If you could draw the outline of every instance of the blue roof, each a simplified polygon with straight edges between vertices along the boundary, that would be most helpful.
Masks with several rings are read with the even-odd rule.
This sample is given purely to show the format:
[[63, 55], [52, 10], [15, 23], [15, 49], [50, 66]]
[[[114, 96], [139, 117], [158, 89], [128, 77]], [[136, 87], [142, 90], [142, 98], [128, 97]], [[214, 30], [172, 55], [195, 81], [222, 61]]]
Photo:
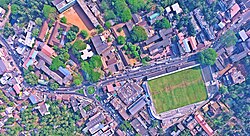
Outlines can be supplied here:
[[31, 56], [33, 59], [37, 56], [38, 52], [39, 51], [34, 51], [32, 55]]
[[151, 21], [152, 20], [156, 18], [161, 14], [159, 13], [155, 13], [153, 14], [149, 17]]
[[70, 72], [66, 69], [60, 66], [58, 70], [63, 74], [66, 76], [70, 75]]
[[29, 98], [32, 104], [34, 104], [38, 103], [38, 102], [35, 96], [33, 95], [32, 94]]

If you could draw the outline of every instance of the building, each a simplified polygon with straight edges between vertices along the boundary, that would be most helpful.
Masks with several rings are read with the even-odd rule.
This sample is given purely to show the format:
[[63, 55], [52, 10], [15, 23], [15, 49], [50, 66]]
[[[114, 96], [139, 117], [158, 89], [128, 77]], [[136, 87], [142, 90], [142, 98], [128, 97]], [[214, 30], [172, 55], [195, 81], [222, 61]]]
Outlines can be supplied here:
[[85, 0], [76, 0], [78, 4], [79, 4], [81, 8], [87, 16], [91, 22], [92, 24], [95, 28], [100, 25], [100, 24], [97, 19], [91, 11], [87, 5], [84, 1]]
[[227, 11], [227, 16], [230, 20], [231, 19], [240, 11], [240, 6], [236, 3]]
[[3, 75], [7, 70], [7, 68], [3, 60], [1, 58], [0, 61], [0, 75]]
[[48, 23], [47, 19], [46, 21], [44, 21], [39, 34], [38, 37], [39, 40], [43, 42], [46, 40], [46, 36], [49, 30]]
[[52, 32], [49, 39], [48, 44], [52, 46], [56, 46], [63, 47], [65, 43], [65, 40], [67, 32], [69, 29], [68, 25], [58, 22], [55, 23], [55, 24]]
[[53, 0], [52, 3], [56, 8], [58, 11], [59, 12], [61, 13], [65, 11], [76, 3], [76, 0]]
[[130, 83], [128, 82], [124, 84], [117, 92], [118, 97], [122, 100], [125, 105], [129, 106], [132, 102], [136, 100], [137, 98], [143, 91], [142, 86], [141, 88], [138, 84], [134, 83]]
[[90, 45], [88, 43], [86, 48], [87, 49], [85, 49], [79, 52], [81, 52], [82, 53], [81, 57], [83, 60], [87, 60], [87, 59], [92, 57], [94, 54], [91, 49]]
[[242, 41], [246, 41], [248, 39], [248, 35], [246, 34], [245, 30], [241, 30], [239, 33], [239, 35], [242, 40]]
[[200, 114], [196, 114], [195, 117], [195, 119], [200, 125], [206, 133], [210, 136], [211, 136], [215, 133], [214, 132], [212, 129], [206, 122]]
[[132, 105], [128, 108], [130, 114], [133, 116], [143, 108], [146, 104], [146, 102], [144, 98], [142, 97], [141, 99], [137, 101]]
[[48, 45], [44, 45], [40, 48], [42, 48], [41, 51], [42, 52], [47, 56], [51, 58], [52, 56], [56, 56], [56, 54], [54, 50], [50, 47]]
[[140, 119], [135, 118], [137, 119], [134, 119], [131, 123], [132, 127], [134, 128], [136, 132], [143, 136], [149, 136], [148, 131], [146, 127], [147, 126], [145, 126], [142, 124], [141, 123], [139, 120]]
[[178, 14], [182, 12], [182, 10], [179, 5], [180, 4], [176, 3], [171, 6], [171, 7], [173, 11], [177, 14]]
[[101, 54], [109, 47], [108, 44], [102, 41], [101, 36], [98, 35], [93, 37], [92, 36], [91, 41], [98, 55], [99, 54], [100, 55]]

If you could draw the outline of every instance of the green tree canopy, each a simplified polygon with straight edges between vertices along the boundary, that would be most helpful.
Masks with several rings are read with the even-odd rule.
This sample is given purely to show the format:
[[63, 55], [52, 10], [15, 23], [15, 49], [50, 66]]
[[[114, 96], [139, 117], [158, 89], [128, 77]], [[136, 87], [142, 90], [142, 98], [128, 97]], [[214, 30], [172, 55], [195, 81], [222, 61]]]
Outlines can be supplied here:
[[111, 24], [108, 20], [106, 23], [105, 21], [105, 24], [106, 28], [110, 29], [112, 25]]
[[144, 28], [140, 26], [137, 26], [133, 27], [131, 34], [132, 41], [135, 42], [140, 42], [146, 40], [148, 38], [147, 35], [147, 34]]
[[82, 84], [83, 78], [81, 75], [82, 74], [78, 74], [74, 76], [73, 77], [73, 81], [74, 85], [76, 85], [77, 86]]
[[199, 53], [198, 58], [199, 62], [202, 64], [209, 65], [213, 65], [215, 63], [217, 56], [217, 54], [215, 50], [211, 48], [209, 48]]
[[19, 7], [17, 4], [12, 4], [11, 7], [11, 13], [15, 15], [17, 15], [19, 11], [20, 8]]
[[74, 31], [69, 30], [67, 33], [67, 36], [66, 36], [69, 42], [71, 42], [75, 40], [77, 35]]
[[73, 45], [73, 47], [72, 45], [73, 50], [80, 51], [86, 49], [87, 46], [85, 42], [81, 40], [76, 40]]
[[118, 36], [117, 41], [119, 45], [122, 45], [126, 43], [126, 41], [125, 37], [121, 36]]
[[93, 68], [101, 68], [102, 66], [102, 64], [101, 57], [97, 55], [94, 55], [94, 57], [93, 55], [89, 61], [90, 67]]
[[55, 90], [57, 90], [59, 88], [59, 84], [55, 82], [53, 82], [49, 84], [50, 89]]
[[130, 20], [131, 18], [132, 20], [132, 15], [130, 9], [129, 9], [127, 4], [126, 4], [125, 0], [114, 0], [114, 9], [116, 13], [120, 18], [122, 22], [126, 22]]
[[88, 36], [88, 32], [85, 30], [81, 30], [81, 32], [80, 33], [81, 35], [85, 40]]
[[144, 10], [144, 9], [146, 6], [146, 1], [142, 0], [126, 0], [130, 8], [133, 13], [137, 13], [138, 12]]
[[113, 10], [106, 10], [104, 13], [104, 17], [106, 21], [111, 20], [116, 18], [116, 16]]
[[235, 35], [234, 31], [230, 30], [229, 30], [221, 36], [219, 40], [219, 41], [221, 44], [226, 46], [227, 47], [233, 46], [236, 45], [237, 39], [236, 35]]
[[54, 18], [56, 13], [56, 9], [53, 7], [49, 5], [47, 5], [45, 4], [43, 8], [43, 13], [46, 18], [50, 18], [53, 17]]
[[156, 27], [161, 29], [165, 28], [166, 29], [171, 28], [171, 25], [168, 19], [164, 18], [161, 20], [157, 20], [155, 25]]
[[51, 70], [58, 70], [58, 69], [60, 66], [65, 67], [65, 64], [61, 61], [59, 57], [58, 56], [52, 59], [52, 63], [50, 67]]
[[67, 22], [67, 18], [65, 16], [61, 18], [60, 21], [62, 23], [66, 24]]
[[31, 73], [26, 74], [24, 78], [26, 82], [30, 84], [30, 85], [34, 85], [38, 84], [38, 78], [33, 72], [29, 72]]

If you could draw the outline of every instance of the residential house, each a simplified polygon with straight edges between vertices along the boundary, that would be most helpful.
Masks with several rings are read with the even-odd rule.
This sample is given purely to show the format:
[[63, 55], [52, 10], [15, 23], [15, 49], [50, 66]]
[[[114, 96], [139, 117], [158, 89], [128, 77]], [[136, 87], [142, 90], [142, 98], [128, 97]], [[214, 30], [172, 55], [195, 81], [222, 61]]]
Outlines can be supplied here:
[[76, 0], [53, 0], [52, 3], [56, 8], [58, 11], [59, 12], [61, 13], [65, 11], [76, 3]]
[[241, 39], [243, 42], [247, 40], [248, 39], [248, 35], [246, 34], [245, 30], [241, 30], [239, 33], [239, 35]]
[[27, 46], [31, 48], [32, 48], [34, 43], [35, 43], [35, 37], [32, 36], [32, 31], [36, 25], [35, 22], [31, 21], [29, 21], [29, 23], [26, 29], [25, 30], [25, 36], [18, 39], [17, 44], [20, 45]]
[[207, 134], [209, 135], [207, 136], [212, 136], [214, 133], [213, 129], [208, 125], [202, 116], [198, 113], [196, 115], [195, 113], [195, 118], [196, 120]]
[[0, 75], [3, 75], [6, 71], [7, 73], [7, 69], [6, 65], [2, 59], [0, 59]]
[[49, 109], [50, 105], [45, 103], [46, 102], [41, 102], [43, 103], [39, 103], [38, 106], [39, 107], [35, 107], [39, 110], [38, 111], [40, 114], [42, 116], [50, 114]]
[[230, 69], [226, 74], [223, 79], [224, 79], [225, 84], [228, 85], [240, 84], [244, 82], [246, 80], [244, 75], [243, 75], [241, 71], [240, 71], [236, 69], [238, 68], [234, 67]]
[[177, 14], [178, 14], [182, 12], [182, 10], [179, 5], [180, 4], [176, 3], [171, 6], [171, 7], [173, 11]]
[[149, 136], [147, 129], [147, 127], [140, 123], [142, 122], [138, 121], [140, 120], [136, 118], [131, 122], [131, 125], [137, 133], [138, 133], [143, 136]]
[[228, 14], [226, 14], [228, 18], [228, 19], [232, 19], [240, 10], [240, 6], [236, 3], [226, 12]]

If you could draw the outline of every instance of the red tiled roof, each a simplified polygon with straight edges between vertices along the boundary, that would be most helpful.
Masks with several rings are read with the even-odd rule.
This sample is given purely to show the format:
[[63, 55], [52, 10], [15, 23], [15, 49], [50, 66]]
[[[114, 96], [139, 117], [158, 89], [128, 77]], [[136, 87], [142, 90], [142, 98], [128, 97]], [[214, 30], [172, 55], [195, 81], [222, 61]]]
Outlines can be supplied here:
[[235, 16], [240, 10], [240, 8], [238, 4], [236, 3], [231, 7], [230, 12], [230, 14], [231, 18]]
[[21, 88], [19, 84], [15, 84], [13, 87], [14, 91], [15, 89], [16, 94], [19, 94], [21, 90]]
[[194, 36], [192, 36], [187, 39], [189, 40], [193, 50], [196, 50], [197, 48], [197, 44], [196, 40]]
[[51, 57], [55, 52], [52, 48], [47, 45], [45, 45], [43, 46], [41, 51], [49, 57]]
[[49, 27], [48, 26], [48, 22], [46, 21], [44, 21], [39, 34], [38, 38], [43, 41], [45, 37]]
[[211, 136], [213, 135], [214, 131], [212, 129], [206, 122], [200, 114], [196, 114], [198, 115], [195, 115], [195, 118], [197, 121], [208, 135]]

